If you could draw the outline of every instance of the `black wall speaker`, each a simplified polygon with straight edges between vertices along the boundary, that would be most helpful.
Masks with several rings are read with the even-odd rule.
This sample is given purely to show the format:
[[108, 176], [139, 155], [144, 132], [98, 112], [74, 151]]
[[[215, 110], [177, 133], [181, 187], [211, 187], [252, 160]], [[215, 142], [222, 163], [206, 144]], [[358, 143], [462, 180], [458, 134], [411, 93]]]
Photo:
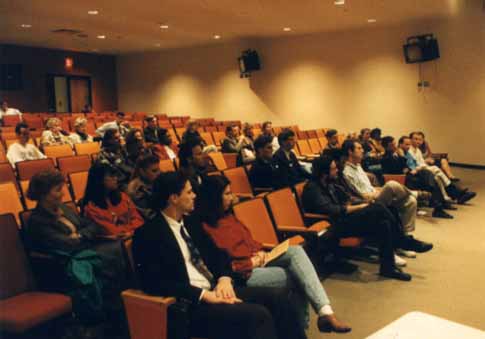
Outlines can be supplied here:
[[436, 38], [434, 38], [433, 34], [425, 34], [427, 35], [414, 36], [407, 38], [407, 43], [403, 47], [404, 55], [406, 63], [418, 63], [425, 62], [433, 60], [440, 58], [439, 46]]
[[260, 61], [258, 53], [254, 50], [247, 50], [242, 52], [242, 54], [238, 59], [241, 76], [250, 74], [251, 72], [256, 71], [260, 71], [261, 67]]

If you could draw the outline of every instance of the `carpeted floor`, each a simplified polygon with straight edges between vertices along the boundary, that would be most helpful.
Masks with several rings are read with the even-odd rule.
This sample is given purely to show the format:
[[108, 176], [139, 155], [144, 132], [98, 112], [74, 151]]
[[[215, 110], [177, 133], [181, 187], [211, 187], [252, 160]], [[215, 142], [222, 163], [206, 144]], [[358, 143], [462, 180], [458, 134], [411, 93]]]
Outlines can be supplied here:
[[313, 316], [309, 331], [309, 338], [333, 338], [360, 339], [368, 336], [406, 313], [413, 311], [421, 311], [480, 329], [485, 331], [485, 171], [455, 168], [454, 173], [462, 179], [461, 183], [477, 192], [478, 196], [466, 206], [459, 206], [458, 211], [450, 211], [456, 217], [451, 220], [434, 219], [429, 217], [419, 217], [414, 237], [434, 243], [434, 249], [430, 252], [420, 255], [415, 259], [409, 259], [405, 271], [413, 275], [412, 282], [403, 282], [387, 279], [381, 279], [377, 274], [379, 265], [358, 261], [354, 261], [360, 268], [352, 274], [333, 274], [323, 282], [332, 302], [333, 307], [339, 317], [352, 325], [353, 331], [348, 334], [321, 334], [316, 327], [316, 317]]

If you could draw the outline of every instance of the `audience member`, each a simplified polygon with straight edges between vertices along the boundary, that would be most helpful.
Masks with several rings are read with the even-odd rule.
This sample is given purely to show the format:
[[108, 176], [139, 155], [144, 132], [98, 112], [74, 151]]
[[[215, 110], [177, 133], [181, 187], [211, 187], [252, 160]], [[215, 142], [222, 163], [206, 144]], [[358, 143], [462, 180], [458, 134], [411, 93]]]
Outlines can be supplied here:
[[138, 158], [133, 178], [128, 185], [127, 189], [127, 193], [130, 197], [145, 220], [153, 220], [158, 211], [151, 209], [151, 202], [153, 187], [153, 183], [160, 173], [159, 163], [160, 159], [155, 155], [144, 155]]
[[368, 171], [374, 174], [379, 180], [382, 184], [384, 181], [382, 175], [383, 174], [382, 170], [381, 159], [383, 155], [376, 150], [373, 145], [370, 141], [371, 130], [367, 128], [361, 129], [361, 131], [358, 139], [362, 146], [364, 150], [364, 158], [362, 162], [362, 167], [363, 165], [364, 170]]
[[289, 129], [286, 129], [279, 134], [278, 141], [281, 147], [273, 154], [273, 159], [275, 166], [277, 169], [277, 176], [280, 181], [280, 185], [284, 187], [288, 186], [292, 186], [310, 177], [310, 175], [300, 164], [294, 152], [292, 151], [295, 146], [295, 135], [293, 131]]
[[147, 125], [144, 130], [145, 141], [148, 142], [155, 144], [159, 144], [161, 143], [161, 139], [164, 134], [167, 134], [167, 130], [158, 126], [156, 116], [152, 115], [145, 118], [145, 121]]
[[100, 136], [100, 137], [104, 137], [104, 135], [107, 131], [112, 129], [117, 130], [120, 134], [120, 136], [123, 140], [125, 136], [129, 131], [129, 124], [125, 119], [125, 113], [123, 112], [117, 112], [116, 115], [115, 121], [105, 123], [96, 130], [96, 134]]
[[264, 121], [262, 125], [262, 135], [269, 137], [271, 137], [272, 140], [272, 144], [273, 154], [278, 150], [280, 146], [278, 140], [277, 136], [274, 135], [272, 128], [272, 122], [270, 121]]
[[404, 186], [395, 181], [389, 181], [382, 187], [373, 187], [367, 175], [363, 170], [361, 166], [361, 162], [363, 157], [363, 149], [359, 141], [347, 140], [342, 147], [343, 153], [347, 157], [343, 172], [344, 178], [353, 191], [359, 195], [368, 202], [377, 202], [383, 204], [384, 206], [396, 208], [403, 226], [407, 241], [401, 244], [401, 249], [419, 252], [425, 252], [431, 250], [432, 244], [416, 240], [410, 233], [414, 231], [417, 208], [417, 199], [418, 193], [415, 191], [411, 191]]
[[242, 339], [259, 338], [272, 339], [281, 338], [307, 338], [304, 332], [293, 320], [295, 315], [292, 311], [287, 296], [288, 291], [275, 288], [235, 288], [232, 283], [230, 264], [227, 257], [213, 245], [194, 218], [188, 219], [184, 216], [193, 212], [195, 195], [188, 180], [180, 173], [169, 172], [161, 174], [155, 182], [153, 194], [153, 208], [162, 212], [154, 219], [136, 231], [133, 240], [133, 256], [140, 279], [142, 288], [146, 293], [154, 295], [169, 295], [189, 302], [188, 313], [189, 337], [206, 337], [216, 339], [238, 338]]
[[205, 230], [217, 247], [228, 254], [232, 260], [231, 265], [234, 272], [244, 280], [249, 287], [281, 287], [290, 288], [293, 292], [295, 306], [301, 315], [299, 320], [303, 328], [307, 328], [309, 320], [308, 307], [309, 302], [318, 315], [318, 329], [323, 332], [349, 332], [351, 328], [338, 320], [333, 312], [330, 301], [306, 252], [299, 246], [292, 246], [281, 256], [272, 261], [268, 262], [268, 252], [264, 251], [264, 246], [253, 238], [248, 228], [237, 219], [231, 211], [235, 196], [232, 194], [229, 180], [222, 176], [216, 175], [206, 178], [201, 188], [201, 194], [198, 198], [197, 208]]
[[91, 108], [93, 107], [89, 104], [85, 104], [82, 110], [81, 109], [81, 113], [89, 114], [90, 113], [97, 113]]
[[435, 175], [436, 179], [441, 181], [446, 189], [447, 190], [443, 194], [448, 194], [451, 198], [456, 200], [459, 204], [464, 204], [475, 197], [476, 193], [468, 190], [459, 188], [454, 184], [453, 185], [451, 181], [442, 170], [438, 167], [434, 165], [430, 166], [426, 162], [419, 147], [419, 142], [420, 136], [414, 132], [410, 134], [411, 144], [408, 151], [406, 155], [408, 165], [412, 170], [416, 169], [417, 170], [425, 169], [431, 171]]
[[245, 146], [241, 149], [241, 159], [243, 164], [246, 164], [254, 162], [256, 157], [255, 155], [254, 142], [254, 132], [252, 124], [246, 123], [243, 127], [244, 142]]
[[264, 135], [262, 134], [255, 140], [254, 144], [256, 155], [256, 161], [252, 164], [248, 174], [249, 179], [253, 187], [271, 189], [276, 189], [280, 188], [284, 185], [277, 176], [280, 172], [278, 170], [278, 165], [274, 163], [272, 144], [273, 136]]
[[199, 143], [202, 145], [202, 149], [204, 153], [214, 152], [218, 151], [216, 146], [214, 145], [208, 145], [205, 141], [201, 136], [198, 130], [200, 126], [199, 127], [199, 123], [196, 121], [189, 121], [186, 128], [186, 131], [183, 133], [181, 143], [187, 143], [191, 144], [195, 143]]
[[403, 233], [398, 219], [383, 205], [377, 202], [367, 202], [363, 200], [352, 200], [350, 195], [346, 192], [345, 188], [338, 183], [338, 169], [336, 161], [328, 155], [313, 160], [313, 178], [303, 187], [302, 202], [304, 210], [310, 213], [324, 214], [329, 215], [332, 225], [330, 232], [336, 239], [355, 236], [376, 239], [379, 248], [380, 260], [380, 274], [384, 276], [407, 281], [411, 280], [411, 276], [396, 266], [398, 261], [403, 266], [406, 261], [395, 255], [395, 251], [403, 240]]
[[432, 172], [426, 170], [420, 171], [410, 169], [407, 165], [406, 155], [410, 145], [410, 140], [406, 137], [402, 137], [399, 141], [399, 150], [395, 143], [394, 138], [390, 136], [382, 137], [381, 143], [386, 151], [382, 159], [382, 163], [383, 169], [386, 174], [402, 174], [406, 175], [405, 183], [408, 188], [415, 190], [424, 190], [432, 193], [432, 198], [431, 199], [434, 209], [432, 216], [440, 218], [452, 218], [454, 217], [447, 213], [443, 209], [456, 209], [446, 202], [446, 198], [442, 193], [440, 187], [441, 181], [436, 180]]
[[127, 158], [128, 156], [126, 150], [121, 145], [121, 137], [118, 130], [112, 129], [105, 132], [102, 142], [101, 151], [98, 155], [96, 162], [103, 164], [110, 165], [116, 173], [118, 177], [118, 181], [124, 189], [133, 173], [133, 168], [127, 164]]
[[381, 136], [382, 132], [380, 128], [375, 128], [370, 131], [370, 137], [369, 141], [373, 148], [375, 153], [376, 153], [376, 156], [381, 157], [385, 152], [385, 151], [381, 144]]
[[144, 221], [138, 212], [136, 207], [127, 194], [121, 191], [118, 184], [118, 178], [117, 173], [111, 166], [99, 163], [92, 165], [89, 171], [85, 194], [82, 201], [84, 216], [95, 222], [100, 228], [104, 234], [111, 235], [119, 237], [130, 236], [135, 229], [143, 225]]
[[74, 123], [74, 127], [75, 131], [74, 132], [70, 134], [69, 139], [70, 137], [71, 144], [75, 144], [82, 143], [93, 142], [93, 138], [91, 135], [87, 134], [87, 119], [86, 119], [82, 117], [77, 117]]
[[0, 103], [0, 121], [2, 121], [4, 116], [11, 115], [18, 115], [22, 121], [22, 114], [19, 110], [8, 106], [8, 104], [6, 100], [2, 100]]
[[141, 130], [137, 128], [132, 128], [126, 135], [125, 140], [126, 160], [125, 158], [126, 163], [125, 165], [129, 167], [132, 174], [135, 169], [136, 163], [138, 159], [141, 155], [148, 154], [152, 154], [152, 148], [147, 146], [144, 141], [144, 138]]
[[209, 163], [209, 160], [207, 155], [203, 153], [202, 149], [202, 145], [195, 140], [193, 140], [193, 143], [183, 143], [179, 145], [179, 160], [180, 172], [184, 174], [187, 177], [191, 184], [193, 190], [197, 195], [199, 192], [199, 188], [202, 183], [203, 179], [207, 176]]
[[323, 151], [322, 152], [323, 155], [327, 155], [338, 161], [341, 158], [342, 154], [342, 150], [340, 145], [339, 144], [338, 135], [338, 131], [334, 129], [331, 129], [327, 130], [325, 135], [327, 140], [327, 144]]
[[31, 140], [29, 126], [25, 123], [21, 122], [16, 125], [15, 130], [17, 137], [18, 141], [12, 144], [8, 149], [6, 157], [14, 169], [16, 163], [21, 161], [32, 160], [44, 159], [47, 157], [33, 144], [29, 143], [30, 138]]
[[46, 129], [42, 133], [40, 141], [42, 147], [48, 146], [61, 145], [67, 144], [71, 146], [73, 145], [69, 137], [68, 133], [62, 130], [61, 123], [60, 119], [56, 118], [49, 118], [46, 123]]
[[237, 164], [242, 164], [246, 159], [246, 163], [254, 160], [254, 153], [252, 153], [253, 148], [252, 143], [250, 139], [245, 137], [245, 135], [241, 134], [238, 125], [233, 124], [226, 127], [226, 137], [222, 140], [221, 151], [224, 153], [234, 153], [238, 154]]

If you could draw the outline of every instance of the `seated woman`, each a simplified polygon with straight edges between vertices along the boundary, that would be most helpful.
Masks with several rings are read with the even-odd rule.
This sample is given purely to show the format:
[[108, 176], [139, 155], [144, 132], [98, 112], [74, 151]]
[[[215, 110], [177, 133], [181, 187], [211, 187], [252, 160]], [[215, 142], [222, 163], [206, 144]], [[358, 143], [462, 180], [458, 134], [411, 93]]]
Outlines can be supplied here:
[[160, 173], [159, 163], [160, 159], [155, 155], [144, 155], [139, 157], [137, 161], [133, 178], [128, 185], [127, 189], [127, 193], [130, 197], [143, 217], [146, 221], [151, 220], [157, 215], [157, 211], [151, 208], [151, 202], [153, 187], [153, 183]]
[[95, 222], [100, 228], [103, 234], [120, 237], [131, 236], [135, 229], [143, 225], [144, 221], [138, 212], [136, 207], [126, 193], [122, 192], [119, 188], [117, 175], [111, 166], [98, 163], [89, 168], [88, 180], [84, 197], [82, 202], [83, 206], [83, 213], [85, 217]]
[[118, 178], [118, 180], [122, 188], [125, 188], [129, 181], [133, 173], [134, 168], [129, 165], [127, 160], [128, 154], [121, 144], [121, 136], [118, 130], [114, 129], [110, 129], [105, 132], [102, 141], [101, 150], [95, 162], [111, 166]]
[[133, 128], [126, 134], [125, 139], [125, 146], [126, 154], [125, 163], [130, 169], [132, 173], [133, 173], [138, 159], [140, 155], [151, 153], [151, 148], [148, 148], [145, 143], [143, 134], [141, 130], [137, 128]]
[[[81, 217], [72, 209], [62, 203], [63, 189], [65, 182], [63, 175], [57, 171], [48, 170], [35, 174], [30, 181], [27, 194], [28, 198], [37, 202], [37, 206], [32, 212], [25, 229], [28, 242], [31, 248], [39, 252], [51, 254], [63, 263], [66, 257], [75, 255], [81, 251], [86, 250], [94, 251], [101, 260], [101, 269], [95, 269], [95, 273], [101, 280], [102, 294], [105, 300], [103, 308], [105, 312], [111, 312], [111, 316], [116, 317], [122, 310], [119, 296], [121, 291], [125, 288], [126, 276], [126, 269], [121, 241], [108, 241], [98, 239], [99, 227], [91, 221]], [[94, 315], [87, 313], [86, 302], [83, 298], [79, 303], [73, 301], [73, 306], [81, 321], [92, 321]], [[80, 286], [68, 286], [69, 289], [78, 289]]]
[[459, 181], [458, 177], [455, 177], [451, 170], [448, 159], [444, 156], [440, 157], [435, 157], [432, 152], [428, 142], [425, 140], [425, 136], [423, 132], [416, 132], [414, 137], [417, 143], [417, 144], [421, 151], [425, 160], [428, 165], [435, 165], [442, 169], [442, 170], [447, 176], [451, 181]]
[[68, 144], [72, 147], [72, 144], [67, 132], [63, 131], [61, 127], [61, 121], [57, 118], [48, 118], [46, 125], [46, 130], [44, 130], [41, 136], [41, 140], [40, 142], [42, 147], [48, 146]]
[[247, 286], [254, 287], [289, 287], [294, 290], [295, 304], [298, 303], [298, 308], [301, 312], [300, 322], [303, 327], [308, 327], [308, 301], [318, 315], [318, 329], [323, 332], [349, 332], [351, 328], [338, 320], [335, 316], [325, 291], [311, 262], [303, 249], [299, 246], [291, 246], [286, 253], [271, 262], [266, 262], [268, 253], [263, 250], [263, 245], [253, 239], [249, 230], [235, 217], [231, 211], [234, 198], [230, 188], [230, 182], [224, 176], [209, 176], [203, 182], [198, 200], [197, 212], [203, 223], [203, 228], [209, 235], [217, 247], [226, 252], [232, 259], [232, 269], [246, 281]]
[[411, 281], [411, 276], [396, 266], [396, 258], [403, 266], [406, 262], [393, 253], [403, 239], [404, 235], [398, 221], [386, 207], [377, 203], [360, 203], [352, 204], [350, 195], [338, 183], [338, 166], [332, 157], [325, 155], [313, 161], [313, 178], [303, 187], [302, 202], [305, 212], [329, 215], [332, 225], [331, 230], [337, 239], [352, 236], [373, 238], [377, 240], [380, 254], [380, 275], [391, 278], [407, 281]]
[[88, 134], [87, 133], [86, 129], [87, 125], [87, 119], [81, 117], [77, 117], [74, 123], [74, 127], [75, 131], [69, 135], [70, 140], [72, 144], [84, 143], [93, 142], [93, 137]]

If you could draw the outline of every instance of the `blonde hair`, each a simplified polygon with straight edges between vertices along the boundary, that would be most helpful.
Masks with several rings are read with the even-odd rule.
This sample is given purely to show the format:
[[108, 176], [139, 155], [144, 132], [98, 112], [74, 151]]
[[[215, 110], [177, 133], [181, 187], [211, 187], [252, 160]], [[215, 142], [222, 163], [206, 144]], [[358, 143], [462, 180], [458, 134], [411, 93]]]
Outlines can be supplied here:
[[60, 119], [56, 118], [49, 118], [46, 123], [46, 127], [47, 129], [51, 129], [55, 124], [60, 125], [61, 123]]
[[79, 117], [75, 119], [74, 126], [76, 128], [87, 124], [87, 119], [86, 119], [82, 117]]

